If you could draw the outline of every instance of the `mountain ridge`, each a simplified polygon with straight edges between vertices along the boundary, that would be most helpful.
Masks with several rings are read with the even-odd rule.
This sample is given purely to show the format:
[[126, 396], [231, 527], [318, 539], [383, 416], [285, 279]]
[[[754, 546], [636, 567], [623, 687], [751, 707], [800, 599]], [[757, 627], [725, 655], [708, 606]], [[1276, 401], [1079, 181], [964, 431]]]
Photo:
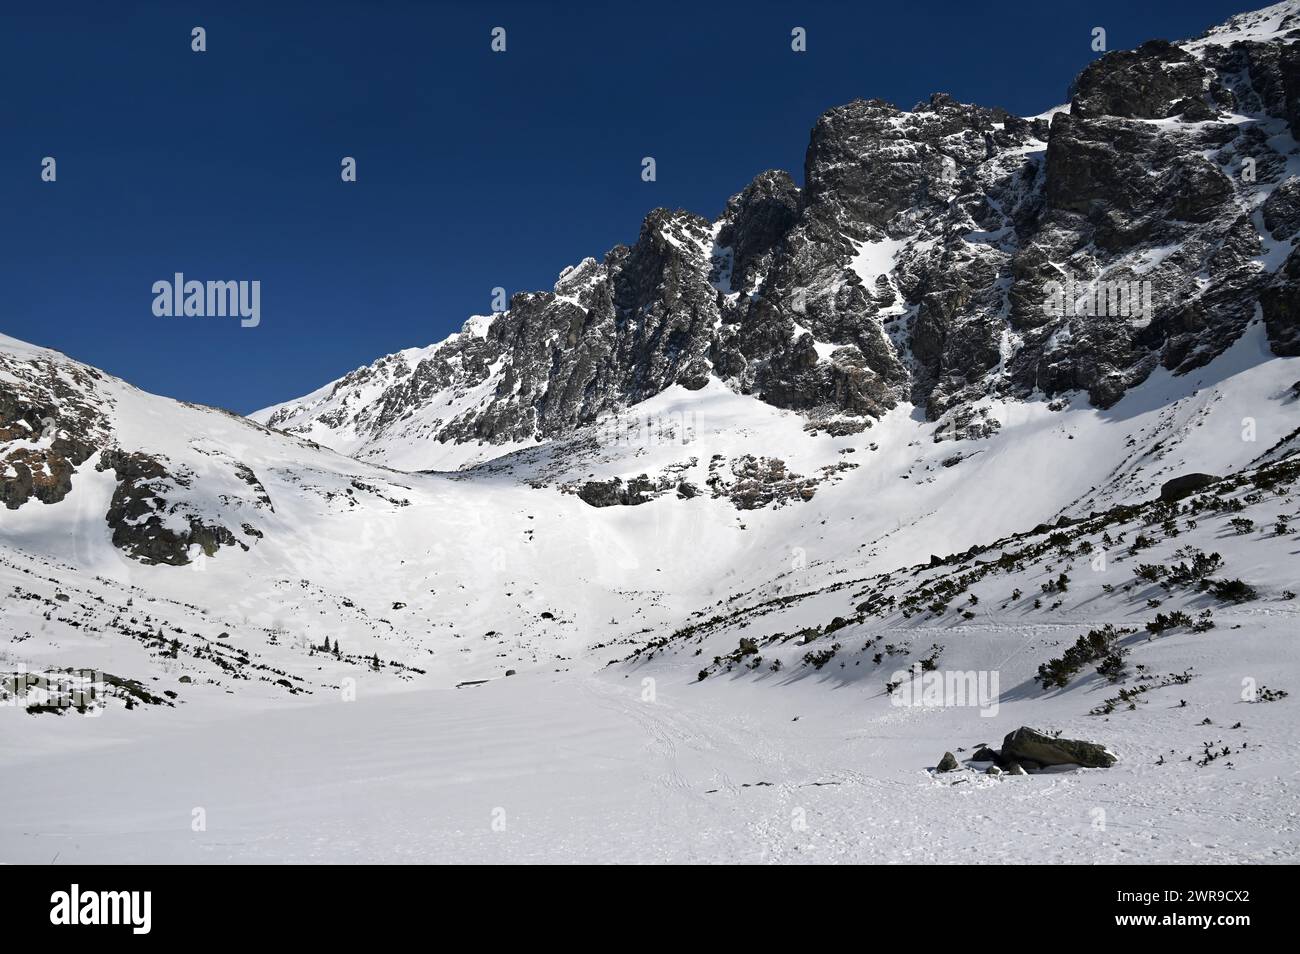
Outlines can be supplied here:
[[[400, 469], [452, 469], [573, 430], [676, 384], [696, 388], [712, 377], [740, 392], [843, 428], [858, 427], [901, 402], [918, 406], [949, 437], [979, 438], [992, 428], [981, 401], [993, 395], [1058, 397], [1079, 390], [1104, 409], [1158, 365], [1186, 371], [1205, 364], [1237, 338], [1260, 306], [1275, 354], [1300, 351], [1295, 308], [1300, 268], [1293, 241], [1300, 228], [1300, 153], [1295, 148], [1300, 62], [1297, 4], [1290, 0], [1213, 27], [1199, 39], [1107, 53], [1084, 69], [1071, 87], [1069, 105], [1026, 119], [936, 94], [907, 112], [883, 101], [860, 99], [824, 112], [811, 131], [802, 188], [780, 169], [761, 173], [712, 220], [683, 210], [655, 209], [646, 216], [636, 241], [565, 269], [550, 292], [517, 292], [501, 314], [474, 317], [444, 342], [379, 358], [306, 396], [254, 412], [253, 419]], [[1088, 291], [1099, 284], [1146, 284], [1155, 306], [1144, 316], [1043, 315], [1048, 285], [1067, 280]]]

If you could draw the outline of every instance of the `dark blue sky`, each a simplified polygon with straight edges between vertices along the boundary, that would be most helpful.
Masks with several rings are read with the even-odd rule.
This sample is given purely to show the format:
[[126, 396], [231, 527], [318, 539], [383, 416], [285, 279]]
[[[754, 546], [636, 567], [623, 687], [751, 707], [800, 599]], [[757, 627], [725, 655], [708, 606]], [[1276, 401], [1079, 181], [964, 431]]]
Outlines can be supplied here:
[[[681, 207], [712, 216], [760, 170], [781, 166], [800, 180], [808, 131], [821, 110], [857, 97], [882, 97], [907, 108], [937, 91], [1031, 115], [1063, 101], [1072, 76], [1091, 59], [1090, 30], [1104, 25], [1112, 50], [1155, 37], [1186, 37], [1251, 6], [1250, 0], [1062, 3], [615, 3], [108, 3], [6, 4], [0, 34], [0, 211], [0, 332], [67, 352], [151, 391], [243, 412], [300, 395], [384, 353], [436, 341], [490, 305], [491, 289], [549, 289], [563, 266], [635, 238], [643, 215], [654, 206]], [[196, 279], [256, 279], [262, 281], [261, 325], [243, 330], [235, 319], [155, 318], [150, 287], [179, 270]], [[356, 156], [359, 182], [340, 182], [341, 157]], [[790, 52], [791, 27], [808, 29], [808, 53]], [[490, 52], [490, 29], [507, 28], [508, 52]], [[43, 156], [57, 158], [57, 183], [39, 181]], [[641, 157], [657, 158], [658, 182], [641, 181]], [[208, 52], [189, 49], [193, 26], [207, 28]]]

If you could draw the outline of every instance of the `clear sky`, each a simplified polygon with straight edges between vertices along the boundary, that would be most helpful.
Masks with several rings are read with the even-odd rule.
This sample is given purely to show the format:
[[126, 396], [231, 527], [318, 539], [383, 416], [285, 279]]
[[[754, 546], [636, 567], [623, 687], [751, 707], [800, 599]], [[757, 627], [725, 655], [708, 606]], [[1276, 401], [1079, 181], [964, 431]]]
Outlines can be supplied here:
[[[659, 205], [715, 215], [757, 172], [784, 167], [800, 182], [808, 132], [821, 110], [860, 97], [881, 97], [907, 108], [936, 91], [1029, 116], [1064, 101], [1071, 78], [1090, 60], [1092, 27], [1103, 26], [1111, 49], [1188, 36], [1262, 2], [1211, 0], [1065, 3], [833, 2], [405, 3], [401, 2], [5, 3], [0, 14], [0, 229], [1, 333], [61, 350], [155, 392], [245, 412], [300, 395], [387, 352], [435, 342], [490, 306], [492, 289], [549, 289], [562, 267], [635, 238], [645, 212]], [[261, 281], [261, 324], [243, 329], [235, 319], [154, 317], [152, 285], [178, 271], [193, 279]], [[356, 157], [358, 182], [340, 181], [342, 157]], [[791, 52], [790, 31], [806, 28], [808, 52]], [[191, 28], [206, 28], [207, 52], [191, 51]], [[506, 28], [506, 53], [489, 49], [494, 26]], [[57, 161], [57, 181], [40, 181], [45, 156]], [[643, 182], [644, 156], [657, 159], [657, 182]]]

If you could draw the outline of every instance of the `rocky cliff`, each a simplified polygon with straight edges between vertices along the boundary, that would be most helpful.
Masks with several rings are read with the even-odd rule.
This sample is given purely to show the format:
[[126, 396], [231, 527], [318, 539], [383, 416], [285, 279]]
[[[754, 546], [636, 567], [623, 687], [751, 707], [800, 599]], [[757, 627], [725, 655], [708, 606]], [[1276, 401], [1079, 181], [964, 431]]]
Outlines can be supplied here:
[[477, 318], [443, 344], [384, 357], [306, 398], [260, 412], [255, 419], [360, 456], [404, 466], [419, 466], [422, 446], [482, 444], [486, 450], [553, 437], [676, 385], [698, 389], [713, 375], [735, 390], [844, 428], [859, 426], [900, 402], [915, 402], [948, 438], [979, 438], [997, 425], [982, 414], [982, 398], [1083, 394], [1105, 408], [1159, 366], [1185, 373], [1221, 354], [1259, 313], [1277, 355], [1300, 353], [1300, 177], [1300, 5], [1291, 1], [1231, 20], [1192, 42], [1156, 41], [1099, 57], [1075, 79], [1066, 106], [1029, 119], [935, 95], [907, 112], [881, 100], [858, 100], [825, 112], [812, 129], [800, 187], [785, 171], [766, 171], [728, 201], [718, 219], [657, 208], [646, 217], [636, 241], [565, 270], [551, 291], [515, 294], [502, 314]]

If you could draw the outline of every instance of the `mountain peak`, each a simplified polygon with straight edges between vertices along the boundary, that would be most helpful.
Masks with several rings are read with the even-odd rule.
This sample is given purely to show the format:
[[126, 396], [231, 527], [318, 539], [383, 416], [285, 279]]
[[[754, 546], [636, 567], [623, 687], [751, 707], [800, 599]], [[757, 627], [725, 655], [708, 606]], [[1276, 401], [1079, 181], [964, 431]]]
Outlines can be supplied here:
[[[978, 407], [984, 398], [1083, 393], [1098, 407], [1109, 406], [1157, 367], [1188, 371], [1224, 352], [1261, 307], [1275, 351], [1289, 355], [1300, 337], [1289, 301], [1296, 297], [1294, 181], [1300, 158], [1279, 133], [1296, 131], [1300, 84], [1294, 1], [1239, 16], [1181, 45], [1158, 39], [1097, 58], [1075, 79], [1068, 107], [1028, 120], [937, 92], [908, 112], [880, 99], [859, 99], [824, 111], [810, 131], [801, 188], [784, 170], [765, 170], [729, 199], [713, 222], [686, 210], [654, 209], [645, 216], [635, 242], [564, 270], [551, 291], [515, 295], [509, 309], [476, 334], [354, 372], [330, 387], [348, 395], [345, 407], [316, 393], [254, 417], [370, 459], [433, 466], [464, 462], [571, 431], [605, 412], [629, 407], [678, 382], [698, 388], [710, 379], [815, 420], [841, 415], [868, 421], [900, 403], [916, 405], [954, 437], [985, 434]], [[1053, 290], [1064, 280], [1079, 294], [1053, 314]], [[1128, 292], [1136, 291], [1143, 314], [1134, 315]], [[1120, 313], [1107, 315], [1108, 294]]]

